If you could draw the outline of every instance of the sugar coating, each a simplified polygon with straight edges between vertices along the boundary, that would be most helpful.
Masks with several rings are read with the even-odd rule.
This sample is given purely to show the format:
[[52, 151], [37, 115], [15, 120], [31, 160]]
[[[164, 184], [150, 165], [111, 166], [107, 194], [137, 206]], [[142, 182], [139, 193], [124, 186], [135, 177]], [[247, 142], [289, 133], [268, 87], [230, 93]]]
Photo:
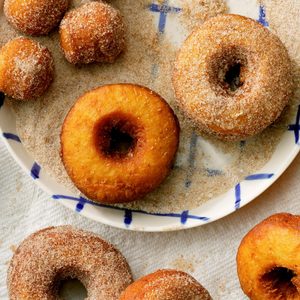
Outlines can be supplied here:
[[128, 265], [125, 259], [118, 250], [95, 234], [76, 229], [69, 226], [59, 226], [46, 228], [31, 235], [23, 241], [16, 251], [11, 261], [8, 273], [8, 285], [9, 295], [11, 300], [24, 299], [32, 300], [49, 299], [57, 299], [58, 296], [59, 284], [62, 280], [70, 278], [76, 278], [81, 281], [87, 290], [88, 295], [87, 299], [94, 300], [117, 300], [122, 292], [132, 281], [131, 273]]
[[53, 79], [54, 68], [54, 64], [52, 56], [50, 52], [46, 47], [39, 43], [29, 39], [20, 37], [10, 41], [0, 49], [0, 90], [6, 94], [16, 99], [23, 100], [29, 100], [42, 95], [48, 88]]
[[4, 5], [4, 12], [9, 22], [17, 29], [25, 34], [37, 36], [42, 35], [46, 35], [54, 28], [58, 25], [68, 8], [69, 2], [68, 0], [5, 0]]
[[198, 282], [191, 276], [185, 272], [173, 270], [159, 270], [153, 273], [141, 278], [128, 287], [121, 295], [120, 300], [132, 300], [136, 299], [143, 300], [212, 300], [207, 290]]
[[[174, 88], [178, 100], [178, 104], [186, 114], [202, 131], [216, 135], [223, 139], [236, 140], [241, 140], [260, 132], [276, 120], [292, 96], [293, 90], [292, 67], [288, 53], [281, 41], [268, 30], [258, 23], [251, 19], [236, 15], [225, 14], [212, 18], [199, 27], [195, 29], [187, 39], [178, 54], [173, 77]], [[234, 93], [220, 84], [230, 66], [238, 63], [242, 65], [240, 76], [244, 82]]]
[[125, 48], [125, 29], [120, 12], [111, 6], [101, 2], [91, 2], [83, 5], [68, 12], [62, 21], [60, 27], [60, 44], [66, 58], [70, 63], [77, 64], [86, 64], [94, 62], [114, 62], [116, 58]]

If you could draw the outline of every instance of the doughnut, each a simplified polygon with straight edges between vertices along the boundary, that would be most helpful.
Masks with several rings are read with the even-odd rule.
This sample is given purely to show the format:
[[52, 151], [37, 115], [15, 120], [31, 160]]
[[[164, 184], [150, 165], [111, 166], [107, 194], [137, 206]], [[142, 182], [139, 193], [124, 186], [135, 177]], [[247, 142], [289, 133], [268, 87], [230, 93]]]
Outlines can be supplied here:
[[172, 81], [178, 105], [185, 114], [201, 132], [213, 135], [224, 140], [242, 140], [259, 133], [276, 120], [287, 104], [293, 92], [292, 66], [287, 50], [279, 39], [267, 29], [254, 20], [239, 15], [225, 14], [211, 18], [202, 25], [194, 30], [186, 40], [178, 53], [175, 61]]
[[4, 12], [7, 19], [13, 27], [22, 32], [28, 35], [37, 36], [43, 35], [47, 35], [51, 30], [58, 26], [63, 16], [68, 8], [69, 0], [5, 0], [4, 5]]
[[206, 289], [190, 275], [184, 272], [175, 270], [158, 270], [158, 271], [143, 277], [128, 286], [122, 294], [119, 300], [188, 300], [210, 300], [212, 299]]
[[87, 290], [88, 297], [85, 299], [96, 300], [118, 300], [121, 293], [132, 281], [131, 271], [125, 259], [121, 253], [110, 244], [94, 234], [73, 228], [70, 226], [59, 226], [46, 228], [32, 234], [23, 241], [16, 251], [10, 263], [8, 271], [8, 289], [10, 300], [26, 300], [59, 299], [58, 295], [61, 284], [64, 280], [71, 279], [76, 279], [80, 280]]
[[241, 286], [245, 294], [252, 300], [276, 300], [274, 299], [296, 300], [300, 300], [300, 215], [293, 215], [285, 213], [280, 213], [272, 216], [266, 219], [252, 229], [243, 239], [239, 247], [237, 257], [237, 266], [238, 274]]
[[102, 62], [113, 63], [125, 47], [125, 33], [124, 24], [120, 12], [116, 9], [105, 3], [99, 2], [91, 2], [74, 9], [67, 13], [63, 19], [60, 26], [60, 44], [66, 58], [71, 64], [88, 64], [94, 62]]
[[10, 41], [0, 49], [0, 91], [13, 98], [20, 100], [29, 100], [40, 96], [46, 92], [52, 82], [54, 74], [54, 64], [52, 56], [49, 50], [38, 42], [26, 38], [20, 37]]
[[170, 171], [177, 151], [179, 140], [179, 126], [177, 118], [168, 104], [157, 94], [147, 88], [132, 84], [114, 84], [100, 87], [85, 94], [78, 99], [66, 117], [61, 131], [61, 155], [66, 170], [73, 182], [81, 192], [92, 200], [102, 203], [118, 203], [134, 201], [144, 196], [161, 184]]

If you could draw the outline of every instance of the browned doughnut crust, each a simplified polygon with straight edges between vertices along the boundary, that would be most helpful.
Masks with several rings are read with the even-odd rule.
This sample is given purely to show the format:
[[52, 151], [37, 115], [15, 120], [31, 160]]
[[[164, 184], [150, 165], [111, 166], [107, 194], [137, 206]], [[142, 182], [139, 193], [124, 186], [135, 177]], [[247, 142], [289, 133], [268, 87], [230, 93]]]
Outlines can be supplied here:
[[15, 253], [10, 263], [7, 282], [10, 300], [25, 300], [58, 299], [58, 295], [59, 285], [62, 280], [70, 278], [76, 278], [81, 281], [87, 290], [88, 297], [85, 300], [117, 300], [122, 292], [132, 281], [131, 273], [128, 265], [125, 259], [118, 250], [95, 234], [72, 228], [71, 226], [48, 227], [31, 235], [22, 242]]
[[16, 99], [23, 100], [29, 100], [40, 96], [46, 92], [52, 82], [54, 74], [54, 64], [52, 56], [50, 52], [46, 47], [35, 41], [21, 37], [10, 41], [1, 48], [0, 53], [0, 91], [4, 92], [7, 95]]
[[191, 276], [185, 272], [174, 270], [158, 270], [158, 271], [143, 277], [136, 281], [126, 288], [126, 289], [122, 294], [119, 300], [212, 300], [207, 290]]
[[178, 54], [174, 67], [173, 82], [178, 104], [183, 111], [195, 124], [202, 131], [227, 140], [240, 140], [259, 133], [277, 119], [288, 102], [293, 92], [293, 83], [291, 63], [287, 50], [279, 39], [267, 29], [252, 19], [237, 15], [223, 14], [210, 19], [194, 30], [184, 43]]
[[94, 62], [114, 62], [117, 57], [125, 48], [125, 29], [121, 14], [118, 10], [107, 4], [102, 2], [91, 2], [72, 10], [66, 14], [60, 25], [60, 44], [67, 60], [73, 64], [88, 64]]
[[67, 10], [69, 2], [68, 0], [5, 0], [4, 5], [4, 12], [8, 20], [15, 28], [24, 33], [30, 35], [36, 36], [43, 35], [47, 34], [58, 25]]
[[266, 219], [254, 227], [243, 239], [239, 247], [237, 258], [237, 269], [242, 289], [249, 298], [253, 300], [300, 300], [300, 216], [283, 213], [280, 214], [276, 214]]
[[[105, 203], [114, 203], [129, 202], [141, 198], [160, 185], [170, 171], [179, 145], [179, 125], [176, 117], [170, 106], [159, 95], [147, 88], [132, 84], [113, 84], [103, 86], [86, 93], [76, 101], [64, 121], [61, 136], [61, 149], [63, 163], [71, 179], [80, 191], [94, 201]], [[121, 148], [124, 135], [129, 144], [123, 152]]]

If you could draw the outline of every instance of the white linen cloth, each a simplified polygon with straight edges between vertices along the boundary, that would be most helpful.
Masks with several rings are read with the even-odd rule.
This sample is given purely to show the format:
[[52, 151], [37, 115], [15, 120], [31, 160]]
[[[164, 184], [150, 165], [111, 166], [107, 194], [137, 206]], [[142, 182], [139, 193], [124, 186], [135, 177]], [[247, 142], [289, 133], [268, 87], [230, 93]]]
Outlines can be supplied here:
[[213, 223], [193, 229], [183, 231], [166, 233], [149, 233], [133, 232], [112, 228], [90, 220], [66, 208], [53, 200], [36, 186], [30, 177], [25, 174], [9, 154], [1, 140], [0, 143], [0, 265], [0, 299], [8, 299], [6, 284], [6, 274], [9, 261], [17, 245], [31, 233], [44, 227], [56, 225], [70, 224], [79, 228], [95, 232], [116, 246], [126, 257], [132, 269], [135, 279], [161, 268], [179, 268], [190, 273], [207, 288], [213, 299], [232, 300], [246, 299], [240, 288], [236, 270], [236, 253], [242, 237], [256, 224], [268, 216], [278, 212], [289, 212], [295, 214], [300, 214], [300, 203], [299, 199], [300, 191], [300, 170], [298, 166], [300, 162], [299, 156], [279, 180], [261, 196], [248, 205], [233, 214]]

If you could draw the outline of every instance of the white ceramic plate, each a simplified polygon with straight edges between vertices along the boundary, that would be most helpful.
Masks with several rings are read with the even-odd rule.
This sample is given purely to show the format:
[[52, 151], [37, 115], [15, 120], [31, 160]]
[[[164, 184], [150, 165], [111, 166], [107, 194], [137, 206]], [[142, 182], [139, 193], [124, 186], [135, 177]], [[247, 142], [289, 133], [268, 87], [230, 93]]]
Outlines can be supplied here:
[[[295, 117], [291, 120], [291, 124], [283, 135], [272, 157], [264, 167], [255, 174], [251, 175], [224, 194], [210, 200], [200, 207], [192, 210], [177, 213], [157, 214], [152, 214], [141, 211], [124, 209], [96, 204], [84, 198], [79, 198], [73, 195], [46, 174], [43, 168], [37, 164], [24, 148], [16, 132], [15, 117], [10, 108], [5, 102], [1, 94], [0, 99], [0, 133], [11, 154], [20, 165], [35, 181], [41, 188], [51, 195], [52, 199], [89, 218], [102, 223], [125, 229], [144, 231], [171, 231], [203, 225], [221, 218], [235, 211], [250, 202], [271, 185], [280, 176], [293, 160], [299, 151], [299, 127], [300, 112], [295, 111]], [[181, 13], [179, 9], [168, 10], [169, 6], [176, 7], [176, 0], [166, 1], [161, 6], [155, 2], [148, 8], [150, 13], [156, 15], [158, 30], [162, 30], [162, 26], [166, 26], [164, 32], [173, 31], [168, 27], [174, 27], [176, 20], [176, 14]], [[268, 26], [267, 17], [263, 8], [258, 6], [255, 0], [228, 0], [230, 12], [244, 15], [260, 21], [264, 26]], [[176, 41], [181, 42], [182, 37], [178, 37]]]

